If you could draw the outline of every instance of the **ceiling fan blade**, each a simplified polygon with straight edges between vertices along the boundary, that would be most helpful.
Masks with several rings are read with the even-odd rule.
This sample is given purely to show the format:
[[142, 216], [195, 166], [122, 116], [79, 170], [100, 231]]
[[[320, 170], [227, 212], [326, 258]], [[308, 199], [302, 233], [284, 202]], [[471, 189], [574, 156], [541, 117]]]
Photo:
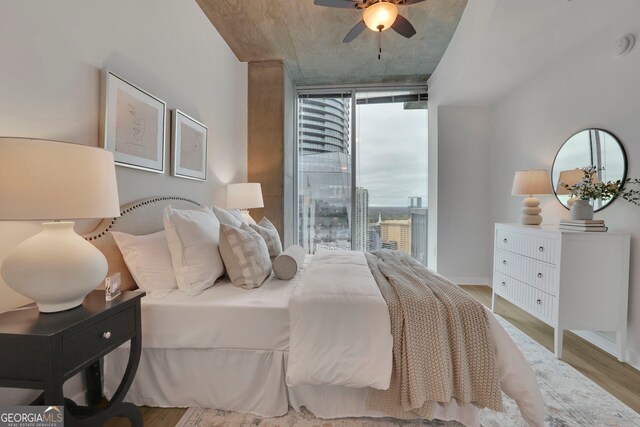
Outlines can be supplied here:
[[409, 5], [419, 3], [424, 1], [426, 0], [404, 0], [401, 4], [405, 5]]
[[314, 0], [314, 5], [335, 8], [357, 8], [358, 2], [354, 2], [351, 0]]
[[359, 35], [367, 28], [365, 22], [364, 24], [364, 20], [361, 20], [353, 27], [345, 37], [343, 40], [343, 43], [348, 43], [355, 39], [358, 35]]
[[391, 28], [401, 35], [407, 38], [410, 38], [416, 34], [416, 31], [412, 24], [405, 18], [401, 15], [398, 14], [396, 19]]

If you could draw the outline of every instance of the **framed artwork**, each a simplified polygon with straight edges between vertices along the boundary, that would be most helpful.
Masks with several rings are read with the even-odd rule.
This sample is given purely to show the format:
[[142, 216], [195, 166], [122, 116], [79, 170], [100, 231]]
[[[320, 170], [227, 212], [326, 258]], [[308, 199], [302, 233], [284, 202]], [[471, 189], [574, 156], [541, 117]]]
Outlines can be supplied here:
[[201, 123], [177, 109], [174, 108], [172, 118], [172, 176], [204, 181], [206, 180], [207, 158], [207, 143], [208, 129], [205, 125]]
[[165, 165], [166, 103], [158, 98], [111, 72], [105, 69], [103, 73], [102, 108], [101, 140], [104, 148], [114, 154], [116, 165], [158, 173], [164, 173]]

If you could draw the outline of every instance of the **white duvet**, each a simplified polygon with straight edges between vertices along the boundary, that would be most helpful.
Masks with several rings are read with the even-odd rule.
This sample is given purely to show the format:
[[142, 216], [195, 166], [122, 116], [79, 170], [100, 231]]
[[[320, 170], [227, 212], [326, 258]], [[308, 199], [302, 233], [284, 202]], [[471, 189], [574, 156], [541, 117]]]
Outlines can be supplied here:
[[290, 344], [286, 383], [291, 386], [310, 385], [338, 385], [357, 388], [370, 387], [384, 390], [389, 387], [392, 365], [392, 351], [393, 339], [390, 332], [390, 321], [387, 306], [370, 271], [363, 252], [333, 251], [316, 254], [302, 275], [289, 302], [290, 332]]
[[[289, 302], [290, 336], [287, 381], [288, 386], [313, 385], [328, 385], [358, 388], [367, 387], [385, 389], [389, 386], [392, 364], [392, 342], [388, 309], [362, 252], [342, 251], [315, 254], [303, 275]], [[544, 421], [544, 406], [541, 394], [532, 369], [508, 334], [497, 321], [491, 312], [487, 310], [491, 334], [494, 341], [502, 390], [516, 401], [524, 418], [533, 426], [542, 426]]]

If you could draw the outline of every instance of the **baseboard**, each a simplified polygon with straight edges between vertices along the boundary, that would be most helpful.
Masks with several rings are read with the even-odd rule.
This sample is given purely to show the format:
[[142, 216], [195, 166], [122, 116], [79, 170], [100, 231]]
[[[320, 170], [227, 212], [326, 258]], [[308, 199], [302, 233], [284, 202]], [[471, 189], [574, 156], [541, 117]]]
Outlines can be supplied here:
[[484, 277], [448, 277], [448, 279], [455, 283], [459, 285], [480, 285], [491, 286], [491, 279]]
[[[570, 331], [572, 332], [585, 340], [599, 348], [617, 358], [617, 343], [613, 342], [602, 336], [592, 331]], [[628, 348], [626, 349], [626, 363], [638, 370], [640, 370], [640, 354]]]
[[640, 371], [640, 353], [637, 352], [629, 349], [627, 349], [627, 364]]

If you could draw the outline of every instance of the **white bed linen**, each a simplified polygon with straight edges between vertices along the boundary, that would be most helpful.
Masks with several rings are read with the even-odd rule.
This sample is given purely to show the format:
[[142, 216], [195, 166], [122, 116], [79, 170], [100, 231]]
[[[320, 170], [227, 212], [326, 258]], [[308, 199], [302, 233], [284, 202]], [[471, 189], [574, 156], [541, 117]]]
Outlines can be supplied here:
[[[253, 413], [265, 417], [284, 415], [290, 406], [298, 410], [304, 405], [320, 418], [338, 418], [348, 416], [386, 416], [366, 408], [367, 388], [319, 385], [286, 386], [285, 379], [288, 363], [288, 311], [282, 299], [287, 300], [300, 277], [300, 273], [291, 281], [282, 281], [272, 278], [263, 287], [249, 291], [234, 287], [228, 282], [214, 286], [195, 299], [177, 293], [162, 300], [143, 299], [144, 346], [138, 372], [125, 400], [141, 405], [168, 407], [204, 407]], [[544, 418], [543, 401], [532, 369], [506, 332], [488, 310], [490, 331], [495, 343], [502, 389], [517, 401], [523, 415], [533, 426], [541, 426]], [[127, 363], [128, 346], [124, 346], [105, 356], [105, 396], [111, 397], [120, 382]], [[478, 410], [472, 405], [458, 405], [454, 403], [437, 410], [437, 419], [456, 420], [470, 426], [479, 425]], [[326, 276], [318, 276], [331, 288], [337, 284]], [[200, 339], [207, 339], [216, 347], [204, 348]], [[169, 348], [152, 348], [151, 344], [169, 344]], [[194, 301], [202, 298], [208, 291], [210, 299], [206, 297], [194, 307]], [[285, 331], [273, 326], [278, 323], [287, 325]], [[246, 332], [251, 329], [262, 330], [261, 334]], [[196, 331], [186, 333], [186, 326]], [[286, 318], [284, 322], [279, 320], [283, 314]], [[176, 346], [177, 341], [184, 347]], [[309, 268], [307, 258], [305, 268]]]
[[306, 385], [336, 385], [355, 388], [371, 387], [383, 390], [389, 388], [392, 366], [392, 354], [393, 340], [387, 306], [371, 273], [363, 252], [349, 251], [332, 251], [315, 254], [302, 275], [289, 304], [289, 311], [291, 330], [287, 376], [287, 384], [291, 386]]
[[[136, 376], [125, 400], [134, 404], [156, 407], [201, 407], [251, 413], [264, 417], [277, 417], [285, 414], [291, 407], [298, 411], [304, 406], [318, 417], [327, 419], [347, 417], [387, 417], [384, 413], [366, 409], [367, 388], [352, 388], [337, 386], [309, 386], [287, 387], [284, 380], [287, 363], [287, 352], [277, 351], [230, 349], [144, 349]], [[105, 396], [111, 399], [124, 373], [128, 356], [128, 348], [122, 347], [105, 356], [105, 374], [104, 378]], [[445, 408], [439, 406], [435, 413], [438, 419], [458, 421], [468, 426], [479, 426], [478, 409], [472, 405], [459, 406], [454, 403]]]
[[177, 290], [162, 299], [142, 298], [142, 322], [143, 348], [162, 348], [166, 349], [181, 348], [223, 348], [277, 350], [287, 350], [289, 343], [289, 318], [287, 306], [299, 275], [286, 282], [271, 275], [259, 289], [247, 290], [235, 286], [227, 279], [223, 280], [194, 297]]
[[[137, 373], [125, 400], [134, 404], [156, 407], [201, 407], [251, 413], [264, 417], [275, 417], [285, 414], [289, 407], [285, 381], [286, 351], [232, 349], [148, 349], [143, 349]], [[129, 348], [121, 347], [105, 356], [104, 362], [104, 393], [107, 398], [112, 398], [123, 376], [127, 364]]]
[[[287, 386], [310, 385], [330, 386], [334, 385], [358, 388], [366, 386], [383, 389], [388, 388], [391, 371], [391, 353], [392, 339], [385, 341], [390, 335], [389, 312], [371, 273], [363, 253], [359, 252], [331, 252], [316, 254], [306, 268], [293, 294], [289, 305], [291, 329], [291, 334], [287, 372]], [[544, 403], [533, 370], [522, 354], [491, 312], [487, 310], [490, 331], [496, 350], [496, 361], [499, 372], [502, 390], [516, 401], [524, 418], [532, 425], [542, 425], [544, 420]]]

